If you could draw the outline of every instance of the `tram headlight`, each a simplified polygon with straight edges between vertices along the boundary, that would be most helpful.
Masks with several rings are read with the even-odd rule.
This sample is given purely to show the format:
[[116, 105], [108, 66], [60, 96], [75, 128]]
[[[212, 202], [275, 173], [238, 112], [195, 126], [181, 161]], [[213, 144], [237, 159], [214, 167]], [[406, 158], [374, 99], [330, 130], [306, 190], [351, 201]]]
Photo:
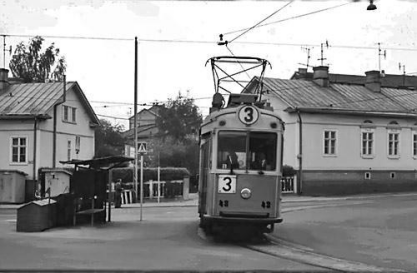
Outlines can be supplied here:
[[249, 199], [251, 196], [251, 190], [247, 188], [245, 188], [241, 190], [241, 197], [244, 199]]

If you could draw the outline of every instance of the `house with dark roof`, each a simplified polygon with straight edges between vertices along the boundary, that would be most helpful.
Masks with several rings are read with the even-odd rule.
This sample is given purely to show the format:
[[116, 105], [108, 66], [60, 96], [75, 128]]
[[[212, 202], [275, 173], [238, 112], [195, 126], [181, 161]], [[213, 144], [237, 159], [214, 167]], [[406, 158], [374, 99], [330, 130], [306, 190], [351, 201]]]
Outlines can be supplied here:
[[[314, 67], [314, 72], [311, 80], [300, 80], [264, 78], [263, 99], [268, 101], [281, 116], [286, 125], [284, 145], [284, 164], [294, 167], [297, 171], [298, 192], [306, 195], [345, 194], [375, 192], [410, 191], [417, 190], [417, 92], [408, 88], [382, 86], [380, 71], [367, 71], [364, 82], [350, 83], [331, 82], [327, 66]], [[244, 92], [253, 93], [253, 86], [258, 79], [254, 78], [246, 87]]]
[[[156, 125], [156, 121], [161, 106], [157, 105], [153, 105], [153, 106], [147, 109], [143, 109], [136, 114], [137, 124], [137, 134], [139, 142], [146, 142], [153, 138], [159, 131]], [[122, 135], [130, 145], [134, 142], [134, 116], [129, 118], [129, 130], [122, 133]]]
[[38, 177], [38, 169], [43, 168], [56, 168], [65, 167], [59, 162], [75, 159], [84, 160], [94, 158], [94, 149], [95, 127], [99, 125], [99, 121], [81, 88], [77, 82], [17, 83], [9, 82], [7, 69], [0, 69], [0, 169], [15, 170], [26, 173], [26, 181], [36, 181]]

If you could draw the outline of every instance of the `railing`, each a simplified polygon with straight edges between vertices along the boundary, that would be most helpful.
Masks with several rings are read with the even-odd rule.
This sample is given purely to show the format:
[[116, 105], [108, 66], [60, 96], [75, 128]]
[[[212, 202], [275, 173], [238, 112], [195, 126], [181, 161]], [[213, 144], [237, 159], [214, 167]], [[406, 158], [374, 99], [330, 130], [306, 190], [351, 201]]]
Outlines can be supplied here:
[[295, 193], [297, 192], [296, 187], [296, 177], [294, 176], [290, 176], [292, 177], [282, 177], [281, 180], [281, 192], [284, 193]]

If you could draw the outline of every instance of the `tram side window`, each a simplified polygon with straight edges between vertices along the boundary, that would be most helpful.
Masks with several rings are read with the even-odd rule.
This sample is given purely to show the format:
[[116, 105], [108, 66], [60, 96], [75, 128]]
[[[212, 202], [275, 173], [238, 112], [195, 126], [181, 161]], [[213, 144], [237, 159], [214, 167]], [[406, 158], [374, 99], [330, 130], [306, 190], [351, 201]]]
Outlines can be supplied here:
[[277, 134], [273, 133], [250, 133], [249, 147], [250, 165], [250, 169], [257, 170], [275, 170], [276, 168]]
[[233, 132], [223, 131], [219, 132], [218, 139], [218, 149], [217, 168], [222, 169], [230, 169], [231, 167], [234, 169], [246, 169], [246, 132]]

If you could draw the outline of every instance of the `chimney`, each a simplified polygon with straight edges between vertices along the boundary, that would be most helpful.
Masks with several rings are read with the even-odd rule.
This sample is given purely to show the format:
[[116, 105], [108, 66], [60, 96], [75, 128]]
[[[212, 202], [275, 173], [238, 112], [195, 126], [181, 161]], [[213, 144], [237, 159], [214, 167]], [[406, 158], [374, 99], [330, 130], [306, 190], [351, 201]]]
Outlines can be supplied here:
[[372, 70], [373, 71], [369, 71], [365, 72], [366, 76], [366, 78], [365, 87], [374, 92], [380, 92], [381, 90], [381, 78], [380, 71]]
[[9, 84], [8, 81], [8, 74], [9, 70], [2, 68], [0, 68], [0, 91], [4, 90], [8, 85]]
[[313, 81], [317, 84], [322, 87], [329, 87], [329, 75], [328, 71], [329, 67], [327, 66], [320, 66], [316, 67], [313, 67]]
[[303, 75], [305, 78], [305, 76], [307, 73], [307, 68], [299, 68], [298, 70], [298, 74], [301, 75]]

